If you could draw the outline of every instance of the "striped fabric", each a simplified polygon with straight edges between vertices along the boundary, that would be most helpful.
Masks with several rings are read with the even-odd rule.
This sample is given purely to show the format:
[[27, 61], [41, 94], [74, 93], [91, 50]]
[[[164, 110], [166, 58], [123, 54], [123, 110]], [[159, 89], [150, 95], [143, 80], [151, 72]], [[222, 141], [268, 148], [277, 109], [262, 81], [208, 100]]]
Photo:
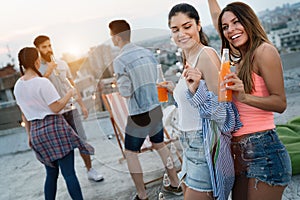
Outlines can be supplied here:
[[[119, 92], [116, 92], [108, 94], [105, 95], [108, 101], [109, 105], [111, 109], [111, 114], [112, 114], [114, 119], [120, 130], [123, 135], [124, 136], [120, 138], [125, 138], [125, 130], [127, 122], [128, 113], [128, 109], [127, 105], [126, 100], [125, 98], [121, 96]], [[147, 136], [141, 148], [141, 150], [148, 148], [152, 146], [149, 136]], [[124, 140], [123, 143], [124, 145]]]
[[218, 102], [218, 97], [212, 92], [208, 91], [205, 81], [201, 80], [198, 89], [194, 95], [187, 90], [187, 97], [192, 106], [198, 108], [201, 116], [203, 128], [204, 148], [210, 150], [206, 152], [206, 157], [210, 172], [213, 189], [213, 195], [219, 200], [227, 200], [234, 183], [234, 166], [230, 146], [232, 135], [230, 134], [242, 127], [238, 112], [233, 103]]
[[111, 111], [115, 121], [119, 127], [122, 133], [125, 133], [125, 128], [127, 123], [128, 111], [127, 105], [126, 103], [126, 99], [119, 94], [118, 92], [114, 92], [114, 93], [107, 94], [105, 95], [107, 99], [111, 109]]
[[44, 119], [36, 120], [31, 121], [31, 125], [30, 130], [32, 147], [36, 154], [37, 159], [44, 164], [51, 167], [55, 166], [51, 163], [54, 161], [62, 158], [68, 154], [72, 149], [79, 148], [80, 152], [84, 154], [94, 154], [94, 148], [90, 145], [82, 141], [66, 121], [62, 115], [47, 115]]

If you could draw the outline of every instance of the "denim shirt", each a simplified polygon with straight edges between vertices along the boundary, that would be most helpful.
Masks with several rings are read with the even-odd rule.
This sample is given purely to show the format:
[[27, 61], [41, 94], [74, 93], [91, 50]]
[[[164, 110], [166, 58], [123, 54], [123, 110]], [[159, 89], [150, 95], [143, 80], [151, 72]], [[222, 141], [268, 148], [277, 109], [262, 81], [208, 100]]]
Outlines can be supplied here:
[[127, 103], [129, 112], [129, 115], [135, 115], [147, 112], [151, 110], [160, 105], [158, 99], [158, 95], [156, 87], [157, 67], [157, 61], [152, 52], [142, 47], [137, 46], [131, 43], [124, 46], [121, 50], [120, 54], [116, 57], [113, 63], [114, 71], [116, 75], [117, 80], [117, 84], [120, 94], [127, 99]]

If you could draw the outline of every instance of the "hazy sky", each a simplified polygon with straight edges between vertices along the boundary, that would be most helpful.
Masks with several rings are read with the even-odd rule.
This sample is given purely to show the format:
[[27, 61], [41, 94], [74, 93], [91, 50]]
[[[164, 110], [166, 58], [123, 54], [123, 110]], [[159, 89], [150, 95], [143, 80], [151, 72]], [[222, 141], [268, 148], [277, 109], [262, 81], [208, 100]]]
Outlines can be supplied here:
[[[129, 21], [133, 30], [146, 29], [162, 29], [168, 31], [167, 22], [167, 15], [171, 7], [178, 3], [184, 2], [192, 4], [199, 12], [203, 26], [211, 24], [207, 2], [207, 0], [189, 0], [185, 1], [177, 0], [28, 0], [24, 1], [18, 0], [1, 1], [0, 14], [0, 67], [8, 62], [7, 47], [8, 46], [13, 57], [16, 57], [19, 50], [25, 46], [32, 46], [33, 39], [40, 34], [45, 34], [50, 36], [55, 53], [58, 58], [63, 52], [74, 53], [84, 53], [88, 51], [90, 47], [98, 45], [109, 40], [109, 32], [107, 26], [111, 20], [123, 18]], [[295, 3], [300, 1], [300, 0], [240, 0], [250, 5], [256, 13], [266, 9], [273, 9], [277, 6], [287, 3]], [[221, 7], [232, 1], [226, 0], [219, 0]]]

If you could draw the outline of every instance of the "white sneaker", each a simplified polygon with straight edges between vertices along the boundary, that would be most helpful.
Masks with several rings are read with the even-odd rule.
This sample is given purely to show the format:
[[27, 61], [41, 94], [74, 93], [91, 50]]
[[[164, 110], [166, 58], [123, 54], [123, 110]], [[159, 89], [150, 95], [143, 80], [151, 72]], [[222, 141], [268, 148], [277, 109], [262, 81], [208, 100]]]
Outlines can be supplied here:
[[87, 173], [88, 179], [91, 180], [98, 182], [104, 180], [104, 179], [103, 175], [99, 174], [94, 168], [91, 168]]

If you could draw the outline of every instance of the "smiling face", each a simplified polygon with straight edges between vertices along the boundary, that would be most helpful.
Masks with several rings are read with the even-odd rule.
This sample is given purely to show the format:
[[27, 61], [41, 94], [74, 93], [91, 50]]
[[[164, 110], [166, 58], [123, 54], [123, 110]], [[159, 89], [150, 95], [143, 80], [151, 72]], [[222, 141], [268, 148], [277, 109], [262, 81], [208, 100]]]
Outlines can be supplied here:
[[200, 24], [196, 23], [195, 19], [190, 18], [185, 14], [184, 14], [180, 12], [175, 15], [171, 17], [169, 25], [172, 32], [172, 37], [179, 48], [184, 49], [184, 50], [192, 48], [194, 46], [200, 42], [200, 39], [199, 32], [201, 28]]
[[232, 12], [228, 11], [226, 12], [224, 12], [224, 13], [221, 20], [222, 24], [222, 29], [224, 36], [228, 42], [232, 44], [235, 47], [240, 49], [244, 47], [246, 44], [249, 38], [249, 37], [243, 26], [239, 20]]

